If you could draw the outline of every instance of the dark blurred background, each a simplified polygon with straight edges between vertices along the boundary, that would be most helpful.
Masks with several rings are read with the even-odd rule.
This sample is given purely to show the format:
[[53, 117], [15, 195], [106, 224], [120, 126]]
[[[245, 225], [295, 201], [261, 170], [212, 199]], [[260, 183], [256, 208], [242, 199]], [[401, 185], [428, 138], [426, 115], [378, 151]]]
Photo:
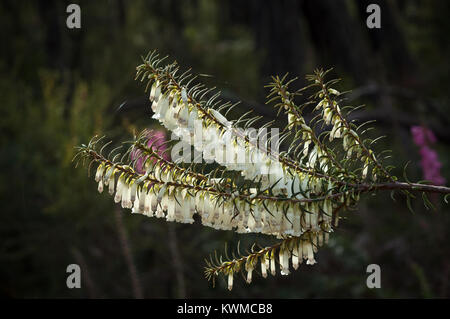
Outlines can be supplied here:
[[[348, 213], [328, 246], [318, 252], [318, 264], [312, 267], [304, 265], [287, 277], [256, 278], [250, 286], [238, 279], [232, 292], [227, 292], [223, 279], [214, 287], [203, 278], [204, 259], [215, 249], [223, 250], [225, 241], [231, 246], [241, 239], [241, 247], [249, 247], [253, 242], [268, 243], [270, 239], [211, 230], [197, 225], [179, 225], [132, 214], [115, 206], [109, 194], [97, 194], [95, 183], [84, 168], [73, 168], [74, 146], [87, 142], [93, 134], [105, 134], [117, 140], [128, 140], [137, 129], [160, 128], [153, 119], [142, 84], [133, 80], [135, 68], [149, 50], [156, 49], [197, 73], [213, 75], [203, 79], [210, 85], [218, 87], [228, 100], [243, 100], [242, 113], [252, 108], [270, 120], [276, 114], [264, 101], [270, 76], [287, 72], [300, 78], [298, 86], [304, 83], [304, 76], [318, 67], [334, 67], [334, 75], [342, 77], [341, 90], [353, 89], [349, 103], [368, 106], [355, 115], [362, 120], [376, 119], [376, 134], [389, 136], [377, 148], [392, 148], [395, 155], [389, 164], [397, 165], [396, 175], [402, 176], [402, 167], [409, 160], [408, 177], [417, 180], [423, 179], [419, 150], [412, 140], [410, 128], [416, 125], [426, 126], [434, 132], [438, 141], [433, 147], [438, 152], [444, 178], [450, 180], [449, 48], [450, 20], [450, 2], [437, 0], [379, 1], [336, 0], [224, 1], [203, 0], [127, 1], [121, 0], [77, 1], [81, 8], [81, 29], [68, 29], [66, 7], [71, 1], [0, 1], [0, 32], [1, 36], [0, 83], [1, 92], [0, 127], [1, 131], [0, 293], [2, 297], [84, 298], [227, 297], [321, 298], [340, 297], [349, 298], [450, 297], [450, 210], [439, 197], [432, 198], [438, 211], [427, 211], [419, 200], [414, 203], [415, 215], [408, 211], [402, 197], [393, 202], [387, 194], [365, 198], [357, 211]], [[82, 273], [82, 289], [68, 289], [66, 285], [66, 266], [73, 263], [80, 264]], [[382, 272], [381, 289], [367, 289], [366, 284], [366, 266], [379, 263]], [[371, 2], [381, 6], [381, 29], [368, 29], [366, 8]]]

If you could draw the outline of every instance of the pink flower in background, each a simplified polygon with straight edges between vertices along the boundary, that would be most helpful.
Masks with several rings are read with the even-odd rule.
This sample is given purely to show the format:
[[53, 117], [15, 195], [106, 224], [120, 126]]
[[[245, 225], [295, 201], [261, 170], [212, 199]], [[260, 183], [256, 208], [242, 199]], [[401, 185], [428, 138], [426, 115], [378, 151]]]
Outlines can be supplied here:
[[436, 142], [436, 138], [433, 132], [429, 129], [425, 127], [421, 126], [411, 126], [411, 131], [413, 138], [415, 144], [420, 147], [421, 163], [424, 179], [428, 180], [432, 182], [436, 185], [445, 185], [445, 179], [441, 176], [440, 170], [442, 165], [439, 160], [437, 152], [429, 147], [430, 144], [434, 144]]
[[421, 147], [427, 144], [427, 142], [432, 143], [432, 144], [436, 142], [436, 138], [433, 132], [427, 128], [426, 128], [422, 126], [414, 126], [412, 127], [411, 128], [411, 132], [413, 136], [414, 143], [420, 147]]
[[[161, 157], [169, 161], [169, 155], [166, 151], [168, 146], [164, 143], [168, 140], [166, 140], [166, 136], [164, 131], [156, 131], [150, 130], [147, 134], [148, 139], [146, 144], [150, 149], [150, 147], [154, 150], [158, 152]], [[135, 170], [141, 174], [145, 173], [145, 169], [144, 165], [148, 158], [148, 155], [143, 155], [141, 150], [137, 149], [133, 149], [131, 153], [131, 158], [135, 163]]]

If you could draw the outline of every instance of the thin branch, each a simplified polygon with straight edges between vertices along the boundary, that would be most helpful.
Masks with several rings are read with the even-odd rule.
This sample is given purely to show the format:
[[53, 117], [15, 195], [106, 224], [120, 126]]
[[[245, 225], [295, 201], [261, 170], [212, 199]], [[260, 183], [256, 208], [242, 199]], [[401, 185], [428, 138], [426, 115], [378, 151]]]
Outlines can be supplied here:
[[138, 277], [137, 269], [134, 260], [130, 247], [129, 242], [123, 222], [120, 208], [118, 207], [114, 208], [115, 213], [115, 217], [118, 234], [119, 239], [123, 254], [128, 268], [132, 286], [133, 295], [135, 299], [143, 299], [142, 287], [141, 286]]

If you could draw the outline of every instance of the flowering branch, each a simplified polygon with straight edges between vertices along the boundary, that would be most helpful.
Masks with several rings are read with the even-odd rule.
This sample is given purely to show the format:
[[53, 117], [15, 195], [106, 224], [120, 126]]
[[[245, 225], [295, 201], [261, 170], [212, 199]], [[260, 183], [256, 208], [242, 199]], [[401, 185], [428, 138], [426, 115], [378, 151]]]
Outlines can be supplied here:
[[328, 242], [329, 233], [321, 231], [314, 233], [307, 232], [300, 237], [289, 237], [271, 246], [263, 248], [255, 251], [253, 246], [249, 255], [238, 257], [233, 256], [234, 260], [226, 261], [216, 258], [215, 262], [211, 256], [210, 260], [206, 260], [207, 266], [205, 269], [205, 276], [208, 280], [212, 280], [214, 285], [216, 277], [220, 274], [228, 276], [228, 289], [231, 290], [233, 286], [233, 275], [243, 269], [247, 272], [247, 283], [251, 283], [252, 279], [252, 275], [259, 262], [261, 269], [261, 274], [265, 279], [269, 270], [274, 277], [276, 274], [276, 265], [278, 262], [281, 275], [287, 275], [290, 273], [289, 266], [289, 259], [291, 259], [292, 267], [296, 270], [304, 259], [309, 266], [315, 264], [314, 253], [317, 252], [317, 248]]
[[[175, 146], [161, 136], [145, 131], [133, 140], [124, 154], [118, 153], [121, 147], [112, 149], [107, 157], [102, 152], [111, 146], [95, 136], [87, 145], [80, 146], [74, 159], [97, 166], [95, 177], [100, 193], [106, 186], [116, 202], [136, 213], [182, 223], [193, 223], [195, 218], [205, 226], [242, 233], [261, 233], [281, 239], [276, 245], [258, 249], [252, 248], [245, 257], [241, 254], [225, 261], [221, 256], [207, 261], [205, 276], [212, 281], [220, 274], [228, 276], [228, 288], [232, 288], [234, 275], [244, 269], [247, 273], [247, 282], [251, 282], [253, 272], [259, 263], [264, 278], [268, 270], [275, 275], [277, 262], [282, 275], [289, 274], [289, 259], [294, 269], [305, 259], [311, 265], [315, 263], [314, 254], [318, 248], [328, 241], [329, 235], [338, 225], [341, 212], [355, 208], [362, 195], [380, 191], [403, 192], [408, 206], [415, 193], [421, 193], [425, 207], [434, 207], [425, 194], [440, 193], [445, 195], [444, 200], [450, 195], [450, 188], [423, 182], [413, 183], [407, 180], [400, 182], [380, 160], [381, 153], [377, 155], [369, 146], [378, 140], [363, 139], [361, 129], [366, 123], [359, 126], [346, 120], [344, 110], [351, 107], [341, 107], [338, 98], [344, 94], [331, 87], [339, 80], [325, 81], [328, 71], [318, 70], [306, 78], [312, 82], [307, 87], [293, 93], [287, 89], [292, 80], [286, 81], [286, 77], [273, 77], [268, 98], [280, 111], [284, 110], [288, 118], [288, 125], [282, 132], [280, 141], [289, 141], [290, 146], [287, 152], [280, 152], [266, 139], [267, 134], [258, 134], [262, 141], [251, 137], [247, 132], [259, 118], [245, 115], [235, 121], [227, 120], [226, 115], [236, 104], [221, 101], [218, 93], [200, 83], [194, 83], [196, 77], [187, 72], [181, 73], [177, 63], [165, 64], [154, 51], [143, 58], [143, 63], [137, 67], [136, 78], [146, 83], [154, 118], [185, 143], [201, 154], [204, 162], [191, 164], [187, 168], [179, 161], [169, 158], [168, 152], [175, 150]], [[302, 115], [308, 105], [314, 105], [315, 116], [307, 124]], [[308, 90], [315, 90], [303, 104], [299, 105], [293, 100]], [[322, 126], [320, 135], [315, 131], [318, 124]], [[210, 162], [215, 162], [215, 169], [209, 169]], [[262, 128], [269, 128], [271, 123], [265, 123]]]

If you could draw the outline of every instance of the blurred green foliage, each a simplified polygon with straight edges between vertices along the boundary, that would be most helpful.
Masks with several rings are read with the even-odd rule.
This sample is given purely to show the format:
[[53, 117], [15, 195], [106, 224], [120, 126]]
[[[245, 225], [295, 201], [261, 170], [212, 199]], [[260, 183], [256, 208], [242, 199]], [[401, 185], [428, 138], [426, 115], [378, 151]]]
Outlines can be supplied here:
[[[116, 207], [107, 195], [97, 193], [95, 184], [86, 175], [86, 169], [73, 166], [74, 146], [87, 142], [91, 136], [105, 134], [114, 139], [127, 140], [136, 130], [156, 126], [142, 88], [132, 80], [140, 56], [155, 48], [197, 73], [211, 75], [202, 79], [211, 85], [219, 87], [227, 98], [243, 97], [242, 113], [253, 107], [270, 119], [273, 113], [264, 103], [264, 86], [270, 75], [289, 71], [301, 77], [315, 67], [335, 65], [337, 75], [344, 77], [345, 90], [373, 83], [404, 88], [414, 92], [413, 96], [380, 91], [359, 95], [354, 103], [368, 103], [368, 116], [377, 115], [379, 133], [390, 137], [380, 148], [391, 147], [394, 153], [393, 163], [399, 168], [408, 160], [413, 160], [410, 176], [420, 180], [419, 156], [409, 136], [409, 126], [423, 123], [433, 128], [440, 141], [438, 149], [444, 167], [443, 174], [450, 180], [448, 116], [449, 90], [449, 3], [445, 1], [381, 1], [384, 27], [379, 31], [369, 32], [365, 27], [363, 1], [286, 1], [263, 3], [259, 1], [79, 1], [82, 11], [82, 29], [70, 30], [65, 27], [67, 1], [2, 1], [0, 5], [0, 32], [2, 40], [0, 67], [1, 108], [0, 113], [1, 168], [0, 191], [2, 202], [0, 218], [0, 294], [5, 297], [95, 297], [128, 298], [136, 297], [123, 244], [131, 249], [131, 259], [144, 297], [272, 297], [276, 298], [333, 297], [449, 297], [450, 293], [450, 221], [449, 210], [436, 196], [437, 212], [428, 212], [417, 202], [415, 215], [408, 212], [401, 198], [393, 202], [386, 193], [364, 201], [358, 212], [348, 214], [329, 246], [318, 253], [318, 264], [313, 267], [303, 265], [290, 276], [263, 279], [258, 276], [250, 286], [238, 279], [231, 294], [221, 280], [215, 289], [203, 277], [203, 259], [226, 242], [233, 248], [239, 239], [243, 248], [255, 241], [263, 245], [273, 242], [271, 238], [239, 235], [203, 228], [199, 225], [168, 225], [162, 221], [121, 211], [121, 219], [115, 217]], [[380, 264], [382, 271], [382, 289], [369, 290], [366, 286], [366, 266], [372, 263]], [[66, 288], [66, 266], [77, 262], [82, 268], [82, 289]], [[126, 239], [120, 237], [120, 228], [125, 230]], [[352, 52], [363, 53], [354, 57]]]

